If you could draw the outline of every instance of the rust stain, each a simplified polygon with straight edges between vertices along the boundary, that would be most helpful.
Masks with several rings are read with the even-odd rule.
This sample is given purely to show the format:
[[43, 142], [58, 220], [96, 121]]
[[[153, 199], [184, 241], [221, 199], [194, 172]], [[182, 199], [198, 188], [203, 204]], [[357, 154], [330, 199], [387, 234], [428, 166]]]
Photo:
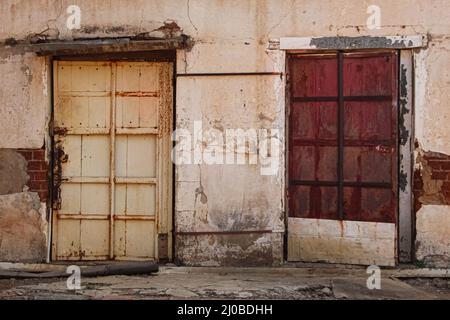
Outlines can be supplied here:
[[68, 128], [62, 127], [54, 127], [53, 130], [53, 134], [55, 135], [62, 136], [66, 136], [68, 132]]
[[182, 30], [175, 21], [167, 21], [163, 23], [165, 24], [164, 25], [154, 30], [154, 31], [158, 31], [163, 33], [165, 38], [172, 38], [179, 35], [182, 31]]
[[159, 92], [151, 92], [133, 91], [118, 91], [120, 92], [116, 92], [116, 96], [127, 97], [160, 97]]
[[68, 155], [65, 153], [60, 140], [58, 140], [55, 145], [54, 152], [53, 180], [52, 191], [53, 197], [52, 202], [52, 206], [54, 210], [61, 210], [61, 194], [62, 172], [62, 163], [66, 163], [68, 160]]
[[159, 137], [170, 135], [172, 132], [172, 106], [173, 102], [172, 91], [172, 65], [165, 63], [159, 66], [159, 87], [161, 92], [160, 97], [161, 101], [160, 106], [164, 106], [159, 110]]

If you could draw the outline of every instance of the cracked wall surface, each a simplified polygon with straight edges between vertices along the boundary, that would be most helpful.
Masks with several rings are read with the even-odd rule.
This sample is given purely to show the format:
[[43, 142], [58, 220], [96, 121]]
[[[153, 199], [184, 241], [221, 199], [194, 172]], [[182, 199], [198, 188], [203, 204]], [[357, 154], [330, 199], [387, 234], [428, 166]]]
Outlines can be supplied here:
[[[450, 83], [450, 5], [447, 0], [424, 0], [378, 1], [382, 15], [381, 30], [369, 30], [366, 25], [368, 3], [357, 0], [292, 0], [279, 2], [275, 0], [228, 1], [214, 0], [124, 1], [83, 0], [77, 1], [82, 13], [81, 30], [69, 30], [66, 26], [66, 8], [73, 2], [62, 0], [0, 1], [0, 71], [4, 76], [0, 90], [0, 148], [17, 149], [38, 149], [43, 147], [47, 132], [51, 93], [49, 60], [30, 53], [25, 45], [45, 41], [127, 37], [169, 39], [183, 34], [192, 37], [193, 48], [177, 51], [177, 74], [191, 73], [285, 72], [285, 52], [270, 48], [271, 41], [284, 37], [381, 37], [387, 35], [424, 35], [429, 38], [427, 48], [415, 50], [415, 138], [420, 146], [416, 153], [416, 162], [422, 162], [419, 150], [450, 155], [449, 101]], [[284, 180], [285, 160], [282, 154], [277, 175], [261, 177], [258, 165], [179, 165], [175, 172], [175, 224], [177, 257], [181, 263], [213, 265], [247, 263], [256, 260], [266, 264], [276, 264], [282, 261], [284, 221]], [[279, 128], [281, 143], [285, 141], [285, 77], [280, 75], [195, 77], [186, 75], [178, 77], [176, 83], [176, 124], [178, 128], [191, 128], [194, 121], [201, 121], [205, 129], [213, 127], [221, 132], [229, 128]], [[443, 211], [448, 210], [448, 203], [436, 198], [444, 191], [436, 192], [437, 184], [427, 177], [426, 164], [421, 172], [427, 186], [417, 192], [422, 202], [417, 215], [418, 256], [447, 254], [441, 245], [449, 234], [435, 238], [431, 236], [439, 222], [450, 230], [450, 225]], [[0, 187], [22, 194], [20, 186], [25, 178], [21, 173], [14, 176], [7, 172], [1, 175]], [[249, 235], [221, 234], [217, 232], [253, 231], [266, 231]], [[20, 212], [12, 211], [19, 216], [34, 211], [25, 205]], [[21, 201], [31, 203], [25, 195]], [[17, 186], [8, 180], [19, 182]]]
[[416, 258], [428, 266], [446, 268], [450, 267], [450, 156], [441, 153], [425, 151], [419, 149], [416, 160], [416, 168], [414, 174], [414, 185], [416, 220], [416, 239], [415, 243], [416, 253]]
[[0, 195], [0, 261], [12, 261], [43, 262], [46, 258], [46, 237], [45, 206], [41, 205], [38, 194], [29, 192], [21, 192], [5, 195]]
[[41, 164], [45, 164], [43, 150], [26, 150], [0, 149], [0, 261], [29, 261], [38, 262], [45, 261], [47, 249], [47, 226], [45, 204], [46, 199], [40, 189], [41, 180], [46, 185], [46, 176], [41, 177]]

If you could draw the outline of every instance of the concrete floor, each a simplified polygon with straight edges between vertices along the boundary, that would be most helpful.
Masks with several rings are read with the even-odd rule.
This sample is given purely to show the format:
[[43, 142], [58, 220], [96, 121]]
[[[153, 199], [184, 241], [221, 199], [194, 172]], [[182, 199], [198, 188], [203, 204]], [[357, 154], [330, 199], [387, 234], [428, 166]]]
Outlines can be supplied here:
[[[366, 285], [368, 275], [364, 267], [325, 265], [312, 265], [312, 266], [272, 268], [196, 268], [163, 266], [157, 274], [133, 276], [109, 276], [92, 278], [82, 277], [80, 290], [67, 290], [66, 278], [53, 279], [0, 279], [0, 299], [146, 299], [450, 299], [450, 280], [448, 271], [424, 270], [409, 270], [387, 269], [381, 271], [381, 290], [369, 290]], [[55, 266], [60, 269], [65, 266]]]

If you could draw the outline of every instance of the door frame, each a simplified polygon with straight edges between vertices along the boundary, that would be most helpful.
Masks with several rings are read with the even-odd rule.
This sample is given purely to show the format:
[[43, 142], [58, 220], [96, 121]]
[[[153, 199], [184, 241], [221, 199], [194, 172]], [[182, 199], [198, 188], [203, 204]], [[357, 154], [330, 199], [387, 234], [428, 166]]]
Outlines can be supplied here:
[[[54, 117], [55, 90], [54, 61], [99, 61], [122, 62], [167, 62], [171, 64], [172, 71], [170, 75], [170, 82], [172, 93], [169, 98], [171, 107], [172, 108], [170, 126], [171, 124], [170, 132], [172, 132], [176, 119], [175, 93], [176, 89], [176, 50], [152, 50], [150, 51], [128, 52], [121, 52], [94, 54], [70, 54], [49, 56], [47, 60], [48, 72], [48, 83], [50, 90], [48, 131], [46, 137], [48, 143], [47, 152], [49, 159], [50, 176], [49, 183], [49, 196], [47, 205], [48, 227], [48, 238], [47, 263], [54, 261], [53, 242], [53, 237], [54, 233], [53, 226], [53, 206], [57, 190], [55, 190], [55, 175], [54, 171], [56, 158], [55, 148]], [[169, 194], [167, 194], [168, 199], [166, 208], [167, 216], [167, 226], [166, 233], [162, 234], [158, 232], [160, 228], [159, 221], [155, 229], [156, 231], [155, 257], [156, 261], [172, 261], [174, 254], [174, 241], [173, 237], [174, 219], [174, 215], [175, 165], [168, 165], [167, 181], [170, 185], [167, 188]], [[169, 134], [167, 146], [171, 148], [174, 147]], [[167, 255], [160, 255], [161, 251], [161, 247], [166, 248]], [[162, 191], [158, 198], [162, 198], [163, 194]], [[67, 263], [73, 263], [78, 261], [67, 261]], [[66, 261], [57, 260], [65, 264]]]
[[[372, 42], [370, 37], [292, 37], [280, 38], [278, 43], [279, 49], [286, 51], [285, 66], [286, 77], [285, 96], [285, 132], [289, 135], [289, 123], [290, 101], [288, 54], [315, 53], [323, 54], [329, 52], [335, 52], [339, 50], [352, 51], [371, 51], [391, 49], [398, 50], [398, 114], [398, 173], [398, 207], [396, 251], [396, 262], [411, 262], [414, 258], [414, 248], [415, 223], [413, 201], [413, 184], [414, 130], [414, 53], [413, 49], [425, 47], [427, 43], [426, 36], [422, 35], [413, 35], [411, 36], [397, 36], [373, 37]], [[288, 137], [285, 141], [285, 194], [284, 198], [285, 208], [285, 225], [284, 260], [287, 261], [289, 203], [288, 198], [288, 184], [289, 180], [287, 167], [289, 156]]]

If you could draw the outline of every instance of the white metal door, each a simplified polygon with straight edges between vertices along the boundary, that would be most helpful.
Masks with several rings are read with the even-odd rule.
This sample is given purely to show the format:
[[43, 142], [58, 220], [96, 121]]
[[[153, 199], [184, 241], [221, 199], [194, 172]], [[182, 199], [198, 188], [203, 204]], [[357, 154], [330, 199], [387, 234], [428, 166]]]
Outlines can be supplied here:
[[170, 63], [140, 62], [113, 62], [57, 61], [54, 66], [54, 122], [55, 160], [54, 172], [56, 204], [53, 211], [52, 257], [56, 260], [98, 260], [115, 259], [134, 260], [158, 258], [158, 234], [168, 234], [171, 225], [170, 216], [171, 182], [170, 143], [172, 104], [172, 67]]

